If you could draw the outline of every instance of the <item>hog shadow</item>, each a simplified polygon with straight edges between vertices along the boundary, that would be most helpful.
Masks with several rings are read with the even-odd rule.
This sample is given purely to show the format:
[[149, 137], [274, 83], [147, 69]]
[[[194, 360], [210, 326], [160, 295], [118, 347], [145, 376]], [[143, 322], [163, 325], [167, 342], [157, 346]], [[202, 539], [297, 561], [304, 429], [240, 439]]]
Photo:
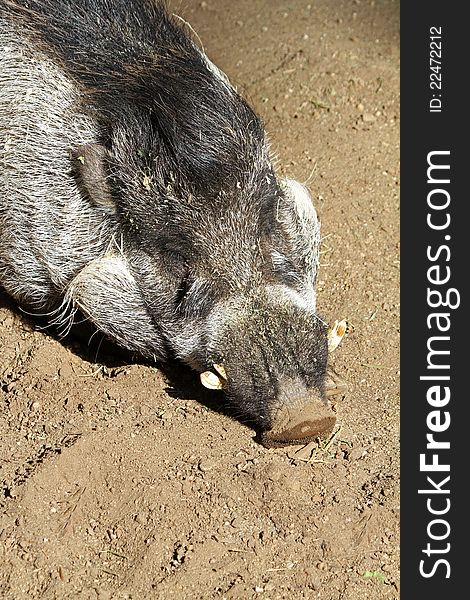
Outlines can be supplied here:
[[120, 368], [133, 364], [137, 364], [149, 367], [158, 368], [167, 383], [165, 390], [169, 397], [181, 400], [194, 401], [212, 411], [217, 412], [245, 425], [255, 427], [252, 421], [239, 414], [225, 402], [225, 394], [221, 391], [212, 391], [203, 387], [196, 372], [176, 359], [170, 359], [167, 363], [153, 362], [143, 357], [122, 348], [107, 338], [89, 322], [83, 319], [73, 326], [67, 336], [61, 337], [53, 326], [49, 325], [43, 316], [33, 314], [19, 307], [4, 291], [0, 289], [0, 309], [5, 308], [21, 320], [22, 324], [30, 331], [40, 331], [58, 342], [84, 361], [94, 364], [99, 364], [111, 370]]
[[136, 362], [129, 353], [111, 342], [90, 323], [85, 320], [73, 326], [68, 336], [61, 336], [55, 327], [49, 324], [46, 317], [27, 308], [21, 307], [0, 288], [0, 309], [6, 309], [19, 320], [26, 331], [38, 331], [57, 341], [63, 346], [87, 362], [94, 363], [98, 362], [109, 368], [123, 367], [130, 362]]
[[[198, 373], [175, 358], [169, 358], [167, 362], [153, 361], [119, 346], [107, 338], [90, 323], [86, 321], [72, 327], [68, 337], [58, 340], [66, 347], [86, 361], [101, 364], [111, 369], [133, 364], [156, 368], [160, 371], [167, 385], [164, 390], [169, 397], [174, 399], [194, 401], [209, 409], [234, 419], [245, 424], [250, 424], [238, 415], [224, 402], [225, 396], [223, 392], [209, 390], [202, 385]], [[56, 339], [58, 335], [53, 335]]]
[[2, 290], [2, 289], [0, 284], [0, 309], [4, 308], [10, 310], [11, 312], [15, 312], [18, 313], [18, 309], [11, 298]]
[[[125, 366], [131, 364], [136, 364], [159, 369], [168, 386], [164, 389], [165, 393], [172, 398], [182, 400], [195, 401], [209, 409], [235, 419], [235, 413], [224, 401], [224, 396], [223, 392], [209, 390], [202, 386], [198, 374], [175, 358], [170, 358], [167, 362], [153, 361], [119, 346], [107, 338], [89, 322], [85, 321], [73, 326], [68, 337], [58, 340], [85, 361], [101, 364], [111, 369]], [[53, 337], [57, 339], [57, 335], [52, 332]], [[240, 422], [245, 422], [238, 418]]]
[[212, 411], [220, 413], [246, 425], [254, 426], [252, 422], [237, 414], [235, 410], [225, 402], [225, 394], [221, 391], [213, 391], [206, 388], [201, 384], [198, 374], [192, 369], [175, 358], [171, 358], [166, 362], [153, 361], [142, 356], [126, 350], [115, 344], [89, 323], [85, 322], [74, 326], [67, 337], [59, 341], [66, 347], [86, 361], [101, 364], [111, 369], [134, 364], [156, 368], [160, 371], [167, 385], [164, 389], [165, 393], [171, 398], [180, 400], [196, 402]]
[[167, 381], [169, 386], [164, 390], [169, 396], [176, 399], [194, 401], [211, 410], [219, 413], [245, 425], [256, 428], [255, 423], [248, 418], [238, 413], [235, 408], [231, 406], [227, 403], [224, 391], [213, 391], [206, 388], [201, 384], [199, 376], [194, 370], [176, 360], [172, 360], [164, 364], [157, 365]]
[[[235, 412], [224, 401], [224, 392], [209, 390], [202, 386], [198, 374], [175, 358], [170, 358], [167, 362], [153, 361], [119, 346], [107, 338], [92, 325], [88, 322], [84, 322], [73, 326], [67, 337], [58, 341], [85, 361], [101, 364], [111, 369], [136, 364], [148, 367], [157, 368], [161, 373], [167, 385], [164, 389], [165, 393], [171, 398], [187, 401], [194, 401], [207, 408], [225, 415], [247, 424], [241, 417], [236, 418]], [[53, 338], [58, 339], [57, 335], [52, 332]]]

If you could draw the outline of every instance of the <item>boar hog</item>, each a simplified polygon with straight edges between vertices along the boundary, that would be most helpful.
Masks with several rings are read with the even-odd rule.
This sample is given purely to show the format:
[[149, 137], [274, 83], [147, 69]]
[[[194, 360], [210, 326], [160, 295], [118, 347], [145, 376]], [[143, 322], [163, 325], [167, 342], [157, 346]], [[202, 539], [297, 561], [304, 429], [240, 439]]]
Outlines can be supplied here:
[[277, 177], [262, 121], [225, 76], [199, 48], [180, 21], [158, 0], [0, 0], [0, 285], [25, 308], [44, 314], [66, 334], [79, 313], [120, 346], [156, 361], [180, 360], [196, 370], [207, 387], [223, 388], [227, 401], [238, 413], [262, 432], [261, 440], [267, 447], [306, 441], [331, 434], [336, 419], [326, 400], [327, 329], [317, 312], [315, 287], [319, 262], [320, 225], [308, 192], [298, 182]]

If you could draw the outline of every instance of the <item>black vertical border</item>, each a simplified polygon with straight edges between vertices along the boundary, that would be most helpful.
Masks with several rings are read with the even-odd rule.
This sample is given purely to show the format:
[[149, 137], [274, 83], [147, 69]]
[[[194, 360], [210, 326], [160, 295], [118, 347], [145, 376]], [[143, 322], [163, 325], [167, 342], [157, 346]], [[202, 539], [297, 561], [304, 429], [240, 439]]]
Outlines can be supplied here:
[[[470, 26], [462, 4], [455, 2], [401, 2], [401, 13], [401, 356], [401, 599], [446, 600], [451, 592], [455, 598], [467, 597], [470, 568], [467, 564], [468, 551], [470, 499], [466, 486], [470, 473], [468, 410], [470, 391], [466, 383], [470, 350], [467, 310], [469, 266], [470, 261], [469, 192], [465, 183], [469, 173], [467, 140], [470, 136], [468, 121], [468, 97]], [[450, 382], [451, 399], [441, 410], [451, 413], [449, 430], [435, 435], [436, 439], [450, 441], [450, 449], [439, 451], [439, 462], [450, 464], [450, 472], [422, 473], [419, 467], [420, 454], [426, 452], [427, 416], [434, 408], [428, 404], [426, 394], [431, 382], [420, 380], [420, 376], [431, 374], [427, 369], [428, 339], [437, 332], [428, 328], [426, 317], [435, 310], [450, 313], [451, 325], [449, 332], [440, 334], [450, 336], [450, 341], [440, 347], [450, 349], [450, 355], [441, 357], [442, 364], [450, 364]], [[427, 196], [431, 188], [427, 180], [427, 154], [439, 150], [450, 150], [450, 184], [446, 188], [451, 194], [449, 229], [434, 232], [427, 224]], [[427, 289], [430, 285], [427, 274], [428, 268], [434, 264], [426, 256], [428, 245], [435, 250], [447, 244], [451, 254], [447, 262], [447, 251], [442, 251], [439, 265], [450, 267], [451, 277], [448, 284], [440, 286], [444, 295], [446, 287], [456, 288], [460, 295], [460, 307], [453, 309], [442, 307], [434, 310], [427, 304]], [[441, 90], [430, 89], [430, 27], [442, 27]], [[449, 536], [441, 541], [429, 539], [427, 529], [430, 522], [438, 517], [447, 520], [450, 526]], [[449, 494], [418, 494], [419, 489], [431, 489], [427, 475], [439, 484], [448, 474], [451, 480], [441, 488], [450, 490]], [[446, 507], [446, 496], [450, 501], [450, 510], [444, 515], [431, 515], [427, 508], [427, 499], [431, 498], [435, 509]], [[434, 94], [442, 100], [442, 112], [429, 112], [429, 103]], [[425, 560], [424, 570], [428, 573], [435, 571], [431, 578], [420, 575], [420, 560]], [[445, 526], [434, 525], [431, 531], [437, 535], [445, 534]], [[423, 552], [429, 542], [434, 552], [429, 557]], [[445, 563], [435, 564], [441, 558], [449, 562], [450, 578]], [[450, 551], [442, 552], [448, 542]]]

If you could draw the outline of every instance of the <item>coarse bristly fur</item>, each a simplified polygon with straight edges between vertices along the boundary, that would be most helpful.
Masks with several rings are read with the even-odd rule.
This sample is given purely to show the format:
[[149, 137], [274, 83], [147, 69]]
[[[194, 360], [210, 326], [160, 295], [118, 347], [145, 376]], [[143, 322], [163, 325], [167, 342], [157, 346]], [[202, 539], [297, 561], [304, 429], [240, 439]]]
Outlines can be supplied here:
[[226, 396], [243, 417], [270, 428], [274, 413], [285, 404], [302, 403], [313, 389], [323, 398], [327, 350], [325, 326], [316, 313], [315, 286], [318, 267], [319, 224], [308, 193], [298, 182], [276, 178], [262, 121], [190, 37], [180, 21], [169, 15], [163, 2], [143, 0], [0, 0], [0, 284], [24, 306], [45, 313], [68, 330], [78, 308], [104, 333], [125, 347], [161, 361], [176, 357], [200, 372], [223, 363], [227, 374]]

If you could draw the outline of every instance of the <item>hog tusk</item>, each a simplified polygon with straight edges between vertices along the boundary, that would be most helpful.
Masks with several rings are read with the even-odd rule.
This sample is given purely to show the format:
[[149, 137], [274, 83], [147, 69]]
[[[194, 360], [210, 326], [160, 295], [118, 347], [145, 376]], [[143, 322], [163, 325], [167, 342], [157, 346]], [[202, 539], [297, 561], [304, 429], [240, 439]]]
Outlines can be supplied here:
[[216, 390], [221, 390], [224, 386], [224, 381], [211, 371], [207, 371], [200, 374], [200, 379], [203, 386], [209, 389]]
[[223, 365], [224, 364], [214, 364], [213, 366], [214, 368], [225, 381], [228, 379], [225, 369]]
[[337, 348], [344, 336], [346, 332], [347, 328], [347, 320], [342, 320], [340, 321], [336, 320], [332, 328], [328, 332], [328, 351], [333, 352]]

